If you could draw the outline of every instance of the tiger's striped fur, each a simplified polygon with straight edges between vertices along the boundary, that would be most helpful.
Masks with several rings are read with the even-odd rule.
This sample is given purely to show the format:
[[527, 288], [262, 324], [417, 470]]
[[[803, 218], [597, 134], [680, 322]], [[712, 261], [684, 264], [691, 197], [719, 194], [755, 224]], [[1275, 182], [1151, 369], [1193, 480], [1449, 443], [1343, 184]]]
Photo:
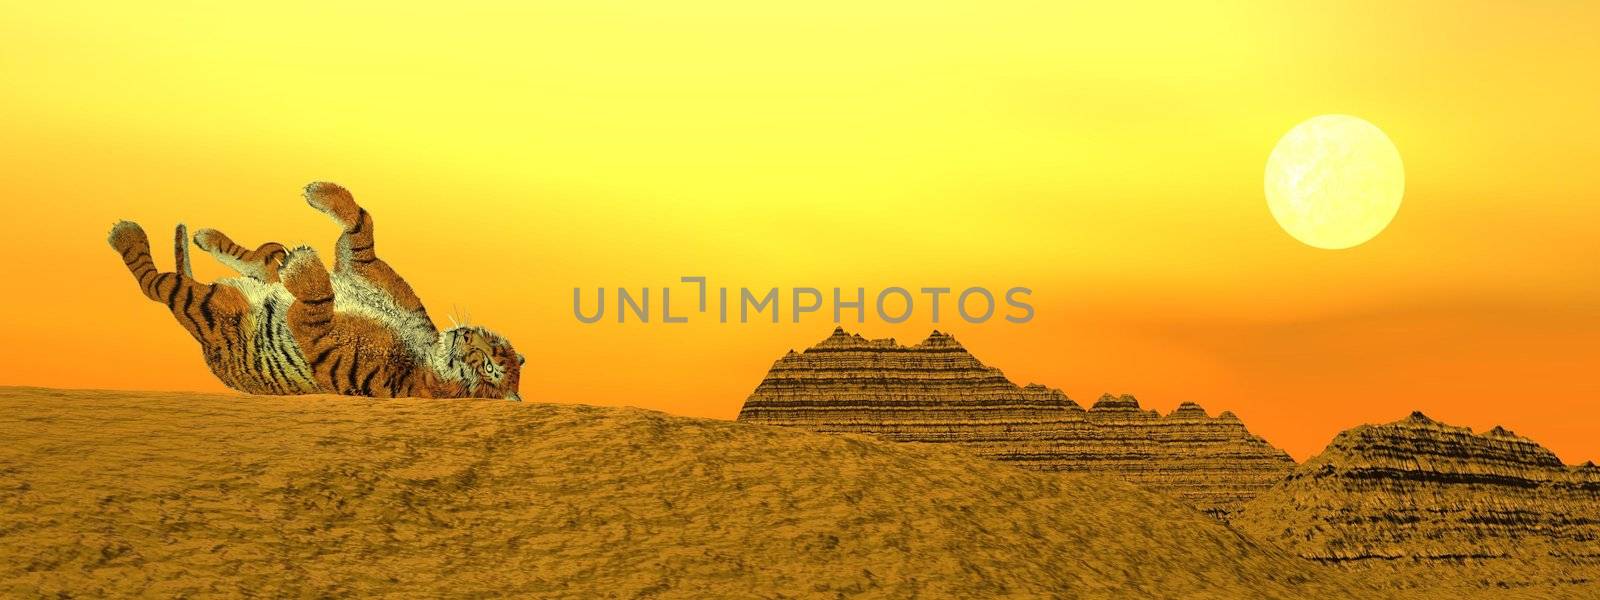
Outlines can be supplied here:
[[220, 232], [206, 228], [195, 235], [194, 244], [243, 275], [206, 284], [195, 281], [190, 270], [185, 226], [177, 226], [175, 272], [159, 272], [151, 258], [147, 236], [137, 224], [124, 221], [113, 227], [109, 239], [148, 299], [164, 303], [179, 322], [199, 343], [209, 368], [225, 385], [243, 392], [261, 394], [332, 393], [375, 397], [482, 398], [517, 398], [522, 358], [504, 338], [482, 327], [459, 327], [440, 333], [412, 289], [375, 251], [372, 216], [342, 188], [330, 183], [313, 183], [304, 189], [307, 203], [331, 217], [342, 229], [331, 274], [311, 247], [288, 248], [272, 242], [248, 251]]
[[[220, 262], [243, 275], [265, 283], [278, 283], [278, 269], [287, 258], [287, 249], [281, 244], [274, 242], [265, 243], [253, 251], [249, 250], [238, 245], [225, 235], [215, 229], [203, 229], [195, 234], [194, 241], [195, 245], [208, 252]], [[185, 239], [182, 244], [188, 244]]]

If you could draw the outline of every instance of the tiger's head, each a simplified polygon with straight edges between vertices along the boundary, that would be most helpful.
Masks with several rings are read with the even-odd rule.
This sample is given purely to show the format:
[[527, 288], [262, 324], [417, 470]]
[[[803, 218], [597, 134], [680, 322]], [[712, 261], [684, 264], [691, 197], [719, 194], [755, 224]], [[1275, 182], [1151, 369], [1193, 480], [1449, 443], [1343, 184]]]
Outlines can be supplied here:
[[462, 326], [446, 331], [440, 341], [448, 344], [448, 356], [456, 374], [465, 380], [474, 397], [521, 400], [518, 388], [521, 368], [526, 358], [517, 352], [505, 338], [481, 326]]

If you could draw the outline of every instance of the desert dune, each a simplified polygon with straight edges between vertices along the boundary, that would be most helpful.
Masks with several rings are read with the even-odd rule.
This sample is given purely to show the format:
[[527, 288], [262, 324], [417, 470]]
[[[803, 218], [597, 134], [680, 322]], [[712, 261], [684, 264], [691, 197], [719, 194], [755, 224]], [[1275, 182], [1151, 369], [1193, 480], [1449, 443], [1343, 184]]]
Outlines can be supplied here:
[[490, 401], [375, 400], [341, 397], [281, 397], [0, 388], [0, 595], [284, 596], [763, 597], [1377, 597], [1337, 572], [1259, 545], [1179, 502], [1108, 476], [1028, 472], [951, 448], [668, 415], [637, 409]]

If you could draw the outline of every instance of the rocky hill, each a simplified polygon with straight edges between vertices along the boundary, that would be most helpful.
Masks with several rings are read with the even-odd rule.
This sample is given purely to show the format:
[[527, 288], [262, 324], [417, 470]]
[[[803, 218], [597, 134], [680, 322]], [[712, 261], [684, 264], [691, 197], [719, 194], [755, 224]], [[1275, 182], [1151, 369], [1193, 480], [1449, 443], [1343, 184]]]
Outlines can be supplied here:
[[866, 433], [897, 441], [943, 443], [961, 446], [983, 456], [1035, 470], [1110, 474], [1177, 497], [1206, 512], [1222, 518], [1287, 475], [1296, 465], [1286, 453], [1253, 435], [1228, 411], [1212, 418], [1199, 406], [1188, 402], [1166, 416], [1142, 409], [1132, 396], [1103, 397], [1086, 411], [1060, 391], [1038, 385], [1016, 386], [997, 369], [982, 364], [949, 335], [936, 331], [923, 342], [907, 348], [890, 339], [871, 340], [836, 329], [830, 337], [803, 352], [792, 351], [777, 361], [745, 403], [738, 417], [741, 421], [795, 427], [827, 433]]
[[1280, 485], [1254, 499], [1232, 520], [1235, 527], [1257, 538], [1278, 543], [1305, 558], [1358, 570], [1398, 571], [1421, 570], [1426, 576], [1470, 579], [1485, 585], [1517, 587], [1588, 584], [1594, 597], [1600, 597], [1600, 470], [1590, 463], [1570, 468], [1539, 444], [1498, 427], [1481, 434], [1431, 420], [1418, 412], [1389, 424], [1361, 426], [1339, 434], [1321, 454], [1303, 464]]
[[488, 401], [376, 400], [342, 397], [271, 397], [0, 388], [0, 597], [344, 597], [717, 598], [747, 597], [1038, 598], [1309, 598], [1389, 597], [1352, 577], [1255, 543], [1168, 498], [1109, 477], [1028, 472], [947, 448], [668, 415], [635, 409]]

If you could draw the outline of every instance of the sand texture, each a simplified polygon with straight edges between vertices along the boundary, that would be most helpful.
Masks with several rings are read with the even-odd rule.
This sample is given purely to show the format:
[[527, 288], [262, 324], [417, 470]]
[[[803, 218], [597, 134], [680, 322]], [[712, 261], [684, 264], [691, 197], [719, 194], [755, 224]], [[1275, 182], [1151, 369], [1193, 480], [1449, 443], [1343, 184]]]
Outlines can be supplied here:
[[1029, 472], [945, 446], [909, 444], [725, 421], [674, 417], [644, 410], [494, 401], [373, 400], [341, 397], [266, 397], [0, 388], [0, 595], [331, 596], [716, 597], [1062, 597], [1301, 598], [1384, 597], [1354, 589], [1344, 573], [1262, 547], [1182, 503], [1110, 477]]
[[949, 335], [936, 332], [918, 344], [903, 347], [891, 339], [871, 340], [838, 329], [816, 346], [780, 357], [743, 406], [739, 420], [803, 428], [819, 432], [872, 434], [893, 440], [951, 444], [1027, 469], [1111, 474], [1180, 499], [1222, 519], [1282, 479], [1296, 466], [1288, 454], [1247, 431], [1243, 423], [1226, 411], [1213, 418], [1200, 406], [1188, 402], [1166, 416], [1142, 409], [1132, 396], [1104, 396], [1087, 410], [1058, 390], [1039, 385], [1017, 386], [998, 369], [984, 365]]

